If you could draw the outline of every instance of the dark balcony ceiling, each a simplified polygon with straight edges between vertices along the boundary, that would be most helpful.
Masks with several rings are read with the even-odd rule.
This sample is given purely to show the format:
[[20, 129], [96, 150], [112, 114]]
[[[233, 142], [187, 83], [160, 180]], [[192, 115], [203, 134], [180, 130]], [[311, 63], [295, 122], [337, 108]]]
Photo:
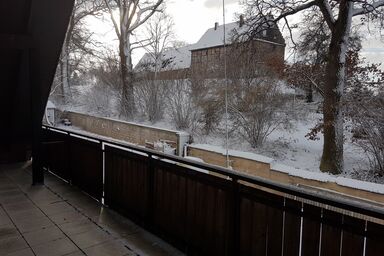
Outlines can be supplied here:
[[33, 135], [33, 124], [37, 125], [41, 121], [61, 50], [74, 0], [2, 0], [0, 4], [0, 130], [0, 162], [23, 161], [26, 157], [26, 153], [31, 147]]

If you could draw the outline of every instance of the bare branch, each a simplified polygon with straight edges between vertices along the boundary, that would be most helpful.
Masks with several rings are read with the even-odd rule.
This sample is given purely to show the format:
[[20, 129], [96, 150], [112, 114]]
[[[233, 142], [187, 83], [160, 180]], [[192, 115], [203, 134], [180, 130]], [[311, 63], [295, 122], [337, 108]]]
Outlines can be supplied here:
[[[133, 31], [134, 30], [141, 25], [147, 21], [155, 12], [159, 11], [158, 8], [163, 2], [165, 0], [158, 0], [154, 5], [148, 6], [139, 10], [137, 13], [137, 17], [138, 17], [134, 24], [133, 23], [129, 30], [129, 31]], [[148, 12], [149, 12], [143, 19], [142, 17], [143, 15]]]
[[282, 12], [278, 17], [273, 20], [276, 22], [288, 16], [292, 15], [309, 8], [313, 6], [314, 6], [318, 5], [317, 1], [310, 1], [310, 2], [300, 5], [299, 5], [294, 8], [289, 8], [289, 10], [287, 11]]
[[378, 0], [380, 1], [375, 1], [372, 3], [370, 4], [366, 2], [368, 1], [363, 1], [362, 6], [361, 8], [357, 8], [353, 10], [353, 16], [363, 15], [369, 13], [373, 12], [374, 11], [378, 9], [376, 8], [383, 7], [384, 5], [384, 0]]
[[318, 5], [321, 11], [326, 22], [330, 29], [331, 29], [334, 27], [335, 23], [335, 19], [332, 12], [331, 6], [330, 6], [328, 1], [326, 0], [319, 0], [317, 5]]
[[113, 15], [113, 11], [110, 5], [108, 0], [104, 0], [105, 3], [108, 9], [111, 19], [113, 23], [116, 34], [118, 38], [121, 38], [121, 33], [120, 35], [119, 27]]

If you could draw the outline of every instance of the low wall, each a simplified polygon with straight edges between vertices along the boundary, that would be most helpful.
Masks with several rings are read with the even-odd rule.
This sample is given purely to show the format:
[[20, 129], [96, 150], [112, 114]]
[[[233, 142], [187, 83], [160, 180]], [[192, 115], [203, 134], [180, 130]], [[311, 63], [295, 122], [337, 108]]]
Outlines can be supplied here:
[[162, 140], [173, 141], [177, 143], [176, 153], [178, 154], [183, 151], [184, 142], [189, 139], [189, 135], [182, 132], [152, 127], [108, 118], [97, 117], [75, 112], [64, 112], [60, 117], [69, 119], [71, 121], [72, 125], [80, 128], [86, 131], [100, 135], [110, 137], [119, 140], [123, 140], [132, 143], [144, 146], [146, 141], [149, 142], [155, 142]]
[[[331, 191], [382, 204], [384, 204], [384, 185], [366, 182], [342, 177], [338, 177], [324, 173], [319, 173], [296, 169], [288, 166], [281, 165], [274, 163], [272, 159], [255, 154], [229, 150], [229, 157], [232, 169], [252, 175], [272, 180], [286, 184], [297, 185], [301, 186]], [[225, 167], [226, 165], [226, 156], [224, 151], [220, 148], [207, 145], [190, 145], [188, 148], [188, 156], [200, 158], [207, 163]]]

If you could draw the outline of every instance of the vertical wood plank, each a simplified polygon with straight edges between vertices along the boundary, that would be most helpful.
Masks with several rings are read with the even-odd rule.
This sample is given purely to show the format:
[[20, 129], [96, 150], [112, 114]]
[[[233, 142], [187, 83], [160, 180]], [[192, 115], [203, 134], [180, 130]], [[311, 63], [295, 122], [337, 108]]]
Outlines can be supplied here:
[[319, 255], [320, 234], [321, 218], [321, 208], [312, 205], [304, 204], [303, 209], [303, 219], [302, 242], [302, 256], [310, 256]]
[[342, 218], [342, 214], [324, 209], [323, 208], [323, 213], [322, 224], [323, 222], [322, 231], [321, 254], [325, 256], [332, 255], [339, 255], [341, 247]]
[[362, 256], [364, 249], [364, 239], [365, 221], [360, 219], [355, 218], [348, 216], [343, 216], [343, 232], [342, 247], [342, 251], [341, 256]]
[[301, 207], [302, 203], [298, 201], [292, 200], [287, 198], [285, 204], [285, 210], [284, 233], [284, 242], [283, 255], [287, 256], [294, 255], [299, 255], [300, 243], [300, 239], [301, 217]]
[[367, 231], [366, 252], [366, 256], [380, 256], [384, 254], [384, 225], [381, 225], [376, 223], [368, 222], [367, 227]]

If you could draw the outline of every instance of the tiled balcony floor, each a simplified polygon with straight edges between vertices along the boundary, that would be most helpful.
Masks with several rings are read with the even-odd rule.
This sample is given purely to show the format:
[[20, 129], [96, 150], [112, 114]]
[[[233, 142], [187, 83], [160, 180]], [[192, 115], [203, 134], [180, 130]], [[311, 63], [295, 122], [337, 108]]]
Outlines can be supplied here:
[[163, 241], [139, 227], [127, 219], [108, 209], [101, 207], [98, 203], [79, 191], [52, 175], [46, 174], [45, 186], [31, 186], [31, 174], [29, 164], [20, 165], [0, 165], [0, 255], [27, 256], [31, 255], [46, 256], [109, 255], [113, 256], [132, 255], [183, 255], [181, 253]]

